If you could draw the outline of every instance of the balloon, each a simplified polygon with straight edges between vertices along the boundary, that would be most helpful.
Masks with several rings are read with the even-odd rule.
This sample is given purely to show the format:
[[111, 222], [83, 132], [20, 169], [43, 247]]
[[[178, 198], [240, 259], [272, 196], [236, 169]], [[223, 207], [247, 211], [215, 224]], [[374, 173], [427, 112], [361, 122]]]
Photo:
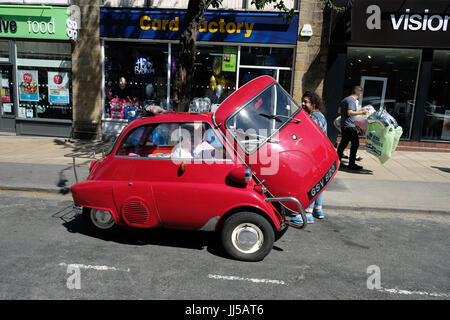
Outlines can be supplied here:
[[151, 97], [152, 94], [154, 89], [152, 84], [148, 84], [145, 89], [145, 93], [147, 97]]
[[215, 90], [215, 93], [218, 98], [219, 97], [223, 94], [223, 89], [222, 85], [218, 84]]

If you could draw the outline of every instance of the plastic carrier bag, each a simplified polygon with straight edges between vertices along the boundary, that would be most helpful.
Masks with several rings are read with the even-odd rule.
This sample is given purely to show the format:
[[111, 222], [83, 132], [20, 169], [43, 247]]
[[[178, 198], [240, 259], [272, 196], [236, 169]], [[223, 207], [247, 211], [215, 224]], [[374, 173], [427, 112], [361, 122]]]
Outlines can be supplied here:
[[[366, 135], [366, 131], [368, 122], [368, 117], [376, 112], [375, 108], [371, 105], [366, 106], [362, 108], [368, 110], [368, 114], [366, 115], [359, 115], [354, 117], [355, 122], [355, 126], [360, 134], [362, 135]], [[341, 116], [338, 116], [334, 121], [334, 126], [339, 130], [337, 131], [341, 132]]]
[[398, 125], [394, 118], [383, 109], [379, 109], [381, 110], [368, 118], [368, 121], [366, 133], [366, 151], [377, 157], [382, 165], [389, 159], [396, 148], [403, 132], [402, 127]]

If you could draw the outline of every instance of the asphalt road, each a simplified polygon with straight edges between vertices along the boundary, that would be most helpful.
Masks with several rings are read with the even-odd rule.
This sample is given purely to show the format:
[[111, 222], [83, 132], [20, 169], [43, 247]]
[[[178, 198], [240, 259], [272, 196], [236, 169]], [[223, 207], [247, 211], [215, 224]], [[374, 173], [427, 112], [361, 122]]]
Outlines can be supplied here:
[[71, 196], [2, 191], [0, 198], [0, 299], [63, 299], [157, 299], [267, 300], [340, 299], [450, 299], [450, 254], [449, 250], [450, 228], [450, 214], [410, 214], [395, 212], [368, 212], [328, 210], [324, 221], [317, 221], [305, 230], [289, 230], [264, 260], [256, 263], [246, 263], [228, 259], [223, 253], [212, 234], [201, 232], [158, 230], [126, 230], [113, 238], [103, 239], [86, 231], [80, 217], [71, 212]]

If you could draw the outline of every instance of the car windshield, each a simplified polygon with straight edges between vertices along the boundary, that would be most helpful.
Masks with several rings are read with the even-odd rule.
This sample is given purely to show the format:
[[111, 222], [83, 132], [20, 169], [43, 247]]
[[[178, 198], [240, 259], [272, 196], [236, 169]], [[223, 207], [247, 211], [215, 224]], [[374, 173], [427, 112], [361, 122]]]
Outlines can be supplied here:
[[233, 115], [227, 119], [226, 124], [227, 129], [234, 137], [238, 142], [242, 149], [249, 153], [254, 152], [272, 136], [297, 113], [299, 107], [281, 87], [277, 84], [273, 84], [267, 88], [255, 97], [246, 105]]

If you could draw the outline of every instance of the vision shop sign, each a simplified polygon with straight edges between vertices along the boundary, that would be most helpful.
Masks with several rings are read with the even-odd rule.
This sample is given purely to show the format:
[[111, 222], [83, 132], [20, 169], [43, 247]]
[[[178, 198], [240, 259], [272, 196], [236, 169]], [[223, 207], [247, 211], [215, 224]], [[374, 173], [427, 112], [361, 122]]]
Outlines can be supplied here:
[[442, 48], [450, 48], [450, 8], [448, 0], [397, 0], [393, 1], [373, 0], [359, 0], [355, 2], [352, 12], [351, 44], [376, 45], [400, 47], [419, 47]]

